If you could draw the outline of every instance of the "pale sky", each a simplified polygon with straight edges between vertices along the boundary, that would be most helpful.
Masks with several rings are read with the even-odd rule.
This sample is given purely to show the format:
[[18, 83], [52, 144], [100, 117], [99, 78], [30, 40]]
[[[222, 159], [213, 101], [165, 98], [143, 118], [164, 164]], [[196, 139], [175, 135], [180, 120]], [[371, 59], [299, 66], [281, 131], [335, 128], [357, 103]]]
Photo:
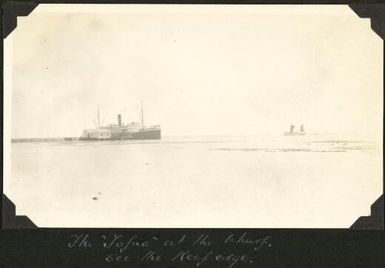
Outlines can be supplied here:
[[162, 135], [193, 135], [216, 134], [222, 135], [271, 133], [279, 134], [288, 129], [290, 124], [304, 124], [308, 132], [347, 132], [380, 133], [382, 129], [382, 41], [370, 28], [370, 21], [359, 17], [346, 6], [188, 6], [162, 6], [118, 5], [90, 9], [83, 5], [45, 5], [41, 5], [27, 17], [18, 19], [18, 27], [5, 41], [12, 45], [13, 55], [12, 80], [12, 97], [12, 137], [50, 137], [79, 136], [84, 128], [93, 128], [97, 105], [104, 123], [116, 122], [116, 113], [122, 113], [123, 121], [137, 121], [141, 98], [144, 104], [146, 124], [162, 124]]

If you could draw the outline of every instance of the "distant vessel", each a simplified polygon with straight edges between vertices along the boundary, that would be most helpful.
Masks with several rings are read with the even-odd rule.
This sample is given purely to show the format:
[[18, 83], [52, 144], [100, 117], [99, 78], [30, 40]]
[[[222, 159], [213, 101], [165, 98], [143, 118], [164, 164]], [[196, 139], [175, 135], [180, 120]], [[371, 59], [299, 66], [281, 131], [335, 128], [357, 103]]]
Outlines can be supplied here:
[[[93, 129], [85, 129], [78, 140], [85, 141], [91, 141], [114, 140], [154, 140], [161, 139], [161, 130], [160, 125], [145, 126], [143, 118], [143, 105], [141, 105], [141, 122], [133, 122], [126, 124], [123, 123], [121, 114], [117, 114], [117, 124], [110, 124], [104, 127], [100, 126], [99, 113], [99, 109], [97, 109], [97, 128]], [[65, 140], [72, 140], [69, 138], [65, 138]]]
[[284, 135], [287, 136], [293, 136], [304, 135], [306, 134], [304, 130], [304, 126], [302, 124], [300, 127], [300, 131], [295, 131], [295, 125], [290, 125], [290, 131], [288, 132], [284, 132]]

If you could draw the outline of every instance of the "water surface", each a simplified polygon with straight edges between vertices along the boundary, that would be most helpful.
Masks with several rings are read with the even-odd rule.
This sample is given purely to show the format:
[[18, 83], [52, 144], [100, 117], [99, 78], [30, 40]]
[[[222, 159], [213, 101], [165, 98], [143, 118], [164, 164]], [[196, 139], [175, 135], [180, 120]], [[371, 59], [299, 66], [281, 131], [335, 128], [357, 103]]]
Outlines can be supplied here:
[[11, 177], [4, 181], [5, 193], [16, 203], [18, 215], [28, 215], [38, 226], [89, 227], [295, 227], [336, 227], [347, 228], [360, 216], [368, 214], [370, 205], [382, 193], [382, 159], [379, 144], [373, 141], [354, 139], [336, 135], [313, 135], [286, 137], [278, 136], [225, 136], [165, 137], [161, 140], [141, 141], [66, 142], [62, 141], [12, 143]]

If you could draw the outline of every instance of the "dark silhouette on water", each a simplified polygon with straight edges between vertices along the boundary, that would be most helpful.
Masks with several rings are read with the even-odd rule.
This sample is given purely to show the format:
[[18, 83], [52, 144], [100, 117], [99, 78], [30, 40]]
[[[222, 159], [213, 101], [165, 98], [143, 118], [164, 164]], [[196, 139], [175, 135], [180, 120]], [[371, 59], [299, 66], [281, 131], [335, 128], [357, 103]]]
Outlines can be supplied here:
[[288, 132], [284, 132], [284, 135], [287, 136], [292, 136], [305, 135], [304, 126], [305, 125], [300, 125], [300, 131], [295, 131], [295, 125], [290, 125], [290, 131]]

